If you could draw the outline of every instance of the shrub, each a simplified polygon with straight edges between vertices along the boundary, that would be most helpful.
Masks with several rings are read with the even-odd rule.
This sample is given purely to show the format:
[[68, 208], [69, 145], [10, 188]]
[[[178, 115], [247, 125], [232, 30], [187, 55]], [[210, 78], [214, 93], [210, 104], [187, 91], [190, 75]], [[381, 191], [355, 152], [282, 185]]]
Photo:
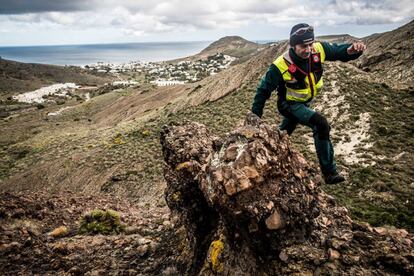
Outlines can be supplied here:
[[115, 211], [111, 210], [104, 210], [96, 209], [90, 213], [83, 216], [80, 220], [80, 224], [78, 232], [81, 234], [102, 234], [107, 235], [114, 234], [118, 234], [125, 230], [125, 225], [121, 224], [120, 218], [119, 214]]

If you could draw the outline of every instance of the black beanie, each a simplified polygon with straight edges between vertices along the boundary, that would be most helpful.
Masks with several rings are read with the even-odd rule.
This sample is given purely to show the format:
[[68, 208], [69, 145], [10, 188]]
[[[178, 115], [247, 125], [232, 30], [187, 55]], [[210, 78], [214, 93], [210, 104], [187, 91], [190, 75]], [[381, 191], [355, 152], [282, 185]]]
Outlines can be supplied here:
[[305, 23], [299, 23], [292, 27], [292, 29], [290, 33], [290, 44], [293, 48], [295, 45], [308, 43], [314, 41], [314, 32], [309, 30], [300, 35], [297, 34], [293, 35], [298, 29], [303, 28], [309, 27], [309, 25]]

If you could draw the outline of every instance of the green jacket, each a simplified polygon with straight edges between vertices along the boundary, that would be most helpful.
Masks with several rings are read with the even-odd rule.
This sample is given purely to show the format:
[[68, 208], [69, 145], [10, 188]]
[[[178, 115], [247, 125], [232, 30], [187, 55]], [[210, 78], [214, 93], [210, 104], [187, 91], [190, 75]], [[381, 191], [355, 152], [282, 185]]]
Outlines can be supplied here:
[[[282, 75], [278, 68], [272, 63], [269, 67], [268, 70], [257, 88], [252, 107], [252, 112], [261, 117], [262, 115], [266, 100], [270, 98], [272, 92], [276, 89], [278, 90], [278, 100], [281, 101], [285, 100], [286, 96], [286, 90], [285, 83], [283, 79]], [[325, 60], [328, 61], [337, 61], [337, 60], [345, 62], [358, 58], [362, 53], [350, 55], [347, 52], [347, 48], [352, 44], [342, 44], [338, 45], [335, 43], [321, 42], [325, 52], [326, 57]], [[294, 63], [307, 73], [308, 69], [308, 61], [297, 56], [292, 47], [289, 50]]]

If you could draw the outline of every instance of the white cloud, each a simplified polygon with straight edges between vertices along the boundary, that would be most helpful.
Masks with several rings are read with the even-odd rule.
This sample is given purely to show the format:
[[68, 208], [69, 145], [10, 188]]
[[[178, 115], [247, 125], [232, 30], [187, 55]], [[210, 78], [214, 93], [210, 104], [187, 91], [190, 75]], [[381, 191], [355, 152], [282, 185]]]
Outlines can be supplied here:
[[336, 0], [327, 5], [327, 14], [330, 20], [331, 20], [336, 24], [350, 24], [369, 25], [384, 24], [400, 22], [413, 18], [414, 10], [414, 5], [411, 0], [404, 0], [396, 1], [382, 0], [374, 1], [370, 0], [356, 1], [340, 1]]
[[58, 4], [48, 5], [46, 0], [35, 1], [21, 0], [28, 6], [16, 5], [14, 1], [6, 0], [9, 4], [8, 8], [4, 9], [0, 17], [0, 23], [22, 29], [28, 29], [68, 28], [72, 30], [97, 30], [116, 29], [127, 35], [140, 37], [155, 34], [173, 35], [180, 33], [189, 33], [199, 31], [219, 31], [229, 29], [239, 29], [261, 23], [287, 28], [299, 22], [305, 22], [319, 26], [334, 26], [351, 24], [362, 25], [372, 25], [404, 22], [412, 18], [414, 13], [414, 6], [411, 0], [392, 1], [388, 0], [362, 0], [358, 1], [322, 0], [315, 1], [281, 0], [209, 0], [205, 1], [171, 0], [154, 0], [148, 1], [116, 0], [72, 0], [70, 4]]

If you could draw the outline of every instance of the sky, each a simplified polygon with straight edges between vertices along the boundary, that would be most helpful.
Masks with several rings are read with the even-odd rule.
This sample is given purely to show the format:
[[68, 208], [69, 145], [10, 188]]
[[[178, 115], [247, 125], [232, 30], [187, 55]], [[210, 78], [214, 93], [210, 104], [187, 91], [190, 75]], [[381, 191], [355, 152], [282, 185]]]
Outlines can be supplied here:
[[50, 45], [139, 42], [178, 41], [213, 41], [227, 35], [238, 35], [252, 41], [287, 39], [291, 28], [295, 24], [303, 22], [314, 26], [316, 35], [342, 34], [346, 33], [358, 37], [392, 30], [409, 22], [414, 19], [414, 0], [408, 0], [361, 0], [355, 1], [323, 0], [307, 1], [285, 0], [135, 0], [0, 0], [0, 46]]

